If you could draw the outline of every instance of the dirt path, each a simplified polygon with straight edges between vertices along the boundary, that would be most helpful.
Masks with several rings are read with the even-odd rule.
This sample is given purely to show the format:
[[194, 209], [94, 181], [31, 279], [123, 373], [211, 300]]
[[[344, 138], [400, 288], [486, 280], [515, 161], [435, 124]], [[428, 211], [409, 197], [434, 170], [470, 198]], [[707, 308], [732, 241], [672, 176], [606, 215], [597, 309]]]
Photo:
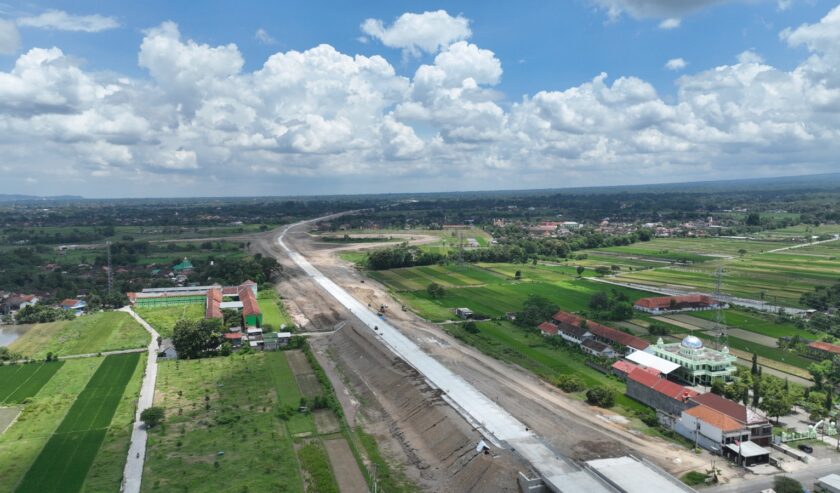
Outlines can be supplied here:
[[349, 446], [345, 439], [323, 440], [328, 456], [341, 493], [368, 493], [367, 485]]
[[[629, 426], [626, 419], [609, 411], [601, 410], [594, 412], [592, 407], [568, 397], [519, 367], [504, 363], [487, 356], [451, 337], [438, 326], [425, 322], [409, 312], [393, 311], [388, 316], [400, 329], [426, 352], [460, 375], [542, 436], [560, 452], [578, 460], [582, 460], [633, 453], [646, 456], [676, 475], [700, 467], [709, 462], [705, 454], [698, 456], [675, 444], [643, 435]], [[362, 283], [363, 276], [348, 263], [334, 256], [331, 250], [312, 248], [297, 236], [295, 245], [315, 266], [361, 301], [392, 306], [399, 306], [383, 286], [369, 279]]]

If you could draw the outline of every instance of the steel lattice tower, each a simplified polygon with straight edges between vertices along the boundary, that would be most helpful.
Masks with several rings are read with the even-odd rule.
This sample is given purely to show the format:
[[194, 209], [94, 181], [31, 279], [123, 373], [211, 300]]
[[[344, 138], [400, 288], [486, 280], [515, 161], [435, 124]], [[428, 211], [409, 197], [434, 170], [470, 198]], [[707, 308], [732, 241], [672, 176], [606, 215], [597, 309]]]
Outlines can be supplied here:
[[714, 295], [715, 299], [718, 304], [716, 309], [715, 318], [715, 331], [717, 334], [717, 338], [718, 350], [727, 344], [727, 328], [722, 306], [722, 293], [723, 271], [723, 267], [718, 267], [715, 273], [715, 290]]

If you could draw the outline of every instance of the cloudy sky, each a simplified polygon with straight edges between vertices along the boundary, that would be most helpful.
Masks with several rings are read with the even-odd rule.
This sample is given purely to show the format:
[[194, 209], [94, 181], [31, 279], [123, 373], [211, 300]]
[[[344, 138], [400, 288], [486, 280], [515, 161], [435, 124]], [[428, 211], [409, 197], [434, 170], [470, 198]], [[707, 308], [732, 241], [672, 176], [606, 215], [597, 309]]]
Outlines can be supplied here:
[[321, 194], [565, 187], [791, 175], [840, 171], [840, 5], [816, 0], [595, 0], [488, 2], [217, 2], [146, 1], [127, 6], [95, 1], [4, 3], [0, 0], [0, 193], [71, 194], [100, 197]]

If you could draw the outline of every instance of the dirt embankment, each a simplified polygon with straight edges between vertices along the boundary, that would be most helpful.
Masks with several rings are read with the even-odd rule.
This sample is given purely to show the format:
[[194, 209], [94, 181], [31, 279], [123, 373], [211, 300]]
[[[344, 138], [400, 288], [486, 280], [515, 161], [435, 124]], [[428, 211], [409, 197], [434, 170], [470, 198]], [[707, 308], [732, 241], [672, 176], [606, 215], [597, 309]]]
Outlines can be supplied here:
[[330, 360], [323, 365], [335, 387], [349, 421], [361, 426], [376, 438], [384, 455], [404, 470], [407, 476], [427, 491], [488, 491], [517, 492], [516, 473], [529, 467], [509, 452], [495, 450], [493, 455], [476, 454], [475, 448], [482, 437], [440, 397], [439, 391], [432, 389], [420, 375], [378, 342], [358, 320], [319, 288], [297, 268], [267, 238], [252, 245], [259, 253], [277, 255], [284, 267], [283, 277], [277, 288], [294, 318], [304, 320], [300, 325], [308, 332], [331, 331], [343, 321], [342, 328], [329, 335], [310, 339], [310, 343], [319, 358]]

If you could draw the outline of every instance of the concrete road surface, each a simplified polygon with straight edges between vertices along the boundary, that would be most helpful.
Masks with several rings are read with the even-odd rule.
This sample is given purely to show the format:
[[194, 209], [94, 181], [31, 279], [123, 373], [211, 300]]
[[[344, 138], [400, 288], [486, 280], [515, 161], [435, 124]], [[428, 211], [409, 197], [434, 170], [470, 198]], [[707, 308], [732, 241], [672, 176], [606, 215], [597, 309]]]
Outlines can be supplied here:
[[124, 307], [120, 310], [128, 313], [144, 327], [151, 336], [151, 340], [148, 349], [148, 360], [141, 387], [131, 436], [131, 440], [121, 486], [120, 491], [127, 493], [139, 493], [142, 479], [147, 439], [147, 432], [140, 418], [141, 413], [152, 405], [157, 372], [158, 334], [151, 326], [128, 307]]

